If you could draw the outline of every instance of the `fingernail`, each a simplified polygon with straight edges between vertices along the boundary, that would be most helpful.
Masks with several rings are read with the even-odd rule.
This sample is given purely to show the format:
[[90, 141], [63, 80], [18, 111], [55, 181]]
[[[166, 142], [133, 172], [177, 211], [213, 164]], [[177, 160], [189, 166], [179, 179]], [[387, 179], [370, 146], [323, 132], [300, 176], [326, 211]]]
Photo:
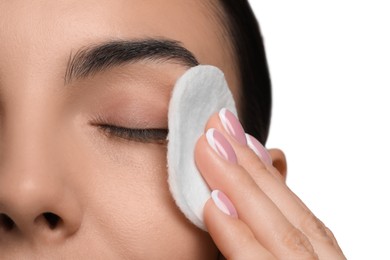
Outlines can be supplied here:
[[245, 134], [246, 136], [247, 143], [249, 147], [250, 148], [251, 148], [262, 161], [267, 164], [272, 165], [272, 159], [268, 152], [264, 147], [257, 139], [252, 136], [248, 134]]
[[207, 130], [206, 134], [206, 138], [210, 146], [223, 158], [228, 161], [233, 163], [237, 163], [237, 158], [235, 153], [231, 145], [230, 144], [222, 134], [215, 129], [211, 128]]
[[238, 218], [238, 215], [236, 210], [234, 206], [227, 196], [222, 192], [218, 190], [214, 190], [211, 192], [211, 196], [214, 202], [219, 209], [226, 214], [235, 218]]
[[226, 131], [232, 136], [241, 144], [246, 145], [247, 143], [245, 135], [245, 132], [242, 126], [237, 118], [232, 112], [225, 108], [222, 108], [219, 113], [219, 117]]

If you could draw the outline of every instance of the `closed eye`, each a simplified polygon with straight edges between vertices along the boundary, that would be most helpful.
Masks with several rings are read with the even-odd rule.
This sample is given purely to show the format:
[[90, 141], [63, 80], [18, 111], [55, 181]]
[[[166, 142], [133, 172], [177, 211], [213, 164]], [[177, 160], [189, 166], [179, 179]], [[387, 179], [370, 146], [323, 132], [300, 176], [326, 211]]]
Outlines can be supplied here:
[[154, 143], [165, 144], [167, 141], [168, 129], [155, 129], [151, 128], [147, 129], [140, 129], [128, 128], [106, 124], [102, 124], [97, 126], [106, 134], [110, 137], [117, 137], [125, 139], [130, 141], [134, 141], [146, 143]]

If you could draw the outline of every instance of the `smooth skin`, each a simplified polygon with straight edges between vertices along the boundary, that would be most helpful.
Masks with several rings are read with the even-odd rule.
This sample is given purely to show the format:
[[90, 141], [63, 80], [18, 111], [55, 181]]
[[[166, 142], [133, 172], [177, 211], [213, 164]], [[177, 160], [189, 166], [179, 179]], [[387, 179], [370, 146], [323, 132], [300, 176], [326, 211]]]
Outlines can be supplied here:
[[215, 129], [223, 134], [234, 150], [237, 158], [237, 164], [228, 161], [211, 148], [205, 135], [200, 138], [196, 146], [195, 155], [197, 165], [208, 184], [212, 190], [219, 190], [225, 193], [237, 210], [238, 218], [222, 212], [211, 199], [206, 203], [204, 210], [205, 223], [213, 239], [224, 256], [228, 259], [346, 259], [332, 233], [301, 201], [286, 185], [285, 180], [286, 173], [284, 154], [279, 150], [273, 149], [268, 152], [273, 159], [274, 165], [270, 164], [258, 157], [249, 146], [241, 143], [225, 129], [218, 114], [214, 114], [208, 121], [205, 129]]
[[[211, 155], [206, 158], [197, 157], [198, 165], [205, 165], [201, 171], [213, 189], [217, 187], [229, 196], [238, 210], [239, 219], [232, 219], [222, 213], [209, 201], [205, 207], [206, 219], [210, 234], [199, 230], [186, 219], [174, 203], [167, 184], [166, 147], [162, 142], [142, 142], [108, 134], [98, 126], [112, 125], [128, 128], [167, 128], [167, 112], [171, 90], [176, 80], [187, 68], [175, 62], [142, 61], [113, 67], [65, 84], [64, 77], [70, 56], [83, 48], [115, 40], [126, 40], [160, 38], [177, 41], [194, 55], [200, 63], [214, 65], [223, 70], [237, 103], [239, 103], [239, 78], [224, 30], [216, 17], [215, 8], [207, 0], [92, 0], [75, 1], [69, 0], [10, 1], [0, 0], [0, 259], [217, 259], [220, 251], [229, 258], [246, 259], [266, 250], [276, 256], [286, 256], [285, 247], [278, 245], [285, 233], [273, 219], [278, 210], [262, 202], [277, 198], [293, 198], [282, 183], [275, 183], [264, 173], [277, 172], [276, 168], [264, 168], [261, 163], [247, 148], [238, 146], [231, 140], [242, 166], [253, 165], [257, 169], [238, 170], [238, 166], [228, 165], [211, 151], [201, 138], [196, 154]], [[278, 217], [277, 221], [296, 223], [290, 219], [293, 213], [299, 215], [297, 208], [287, 209], [275, 202], [276, 206], [286, 217]], [[247, 190], [247, 196], [243, 199], [230, 186], [234, 176], [240, 176], [239, 190]], [[285, 165], [282, 153], [270, 152], [282, 173]], [[266, 240], [268, 232], [274, 232], [274, 240]], [[332, 254], [334, 248], [329, 246], [323, 250]], [[210, 121], [213, 126], [221, 130], [217, 122]], [[209, 172], [214, 169], [218, 181]], [[269, 225], [276, 229], [262, 230]], [[264, 220], [254, 223], [253, 218]], [[257, 204], [257, 212], [251, 208]], [[312, 243], [315, 250], [319, 247]]]
[[[167, 117], [170, 94], [175, 82], [188, 68], [175, 62], [145, 61], [115, 66], [85, 78], [77, 79], [66, 85], [64, 79], [69, 58], [83, 48], [114, 40], [163, 39], [174, 40], [193, 53], [200, 63], [216, 65], [224, 71], [233, 87], [238, 81], [231, 56], [227, 55], [222, 31], [215, 18], [215, 14], [206, 1], [160, 0], [88, 0], [78, 1], [66, 0], [12, 1], [0, 0], [0, 215], [0, 259], [217, 259], [218, 250], [209, 235], [191, 224], [175, 205], [168, 188], [166, 161], [166, 144], [136, 141], [109, 135], [97, 126], [107, 124], [130, 128], [167, 128]], [[45, 213], [55, 214], [61, 219], [53, 229]]]

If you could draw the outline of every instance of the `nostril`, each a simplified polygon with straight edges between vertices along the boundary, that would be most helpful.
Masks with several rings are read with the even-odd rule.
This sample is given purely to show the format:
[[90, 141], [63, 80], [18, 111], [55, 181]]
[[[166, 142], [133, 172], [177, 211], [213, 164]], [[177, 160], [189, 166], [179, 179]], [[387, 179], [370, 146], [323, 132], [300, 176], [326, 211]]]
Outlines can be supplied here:
[[0, 216], [0, 227], [6, 230], [6, 231], [10, 231], [11, 230], [15, 227], [15, 223], [8, 215], [1, 213]]
[[47, 212], [42, 214], [48, 224], [50, 228], [51, 229], [55, 229], [59, 224], [61, 220], [61, 218], [57, 215], [53, 213]]

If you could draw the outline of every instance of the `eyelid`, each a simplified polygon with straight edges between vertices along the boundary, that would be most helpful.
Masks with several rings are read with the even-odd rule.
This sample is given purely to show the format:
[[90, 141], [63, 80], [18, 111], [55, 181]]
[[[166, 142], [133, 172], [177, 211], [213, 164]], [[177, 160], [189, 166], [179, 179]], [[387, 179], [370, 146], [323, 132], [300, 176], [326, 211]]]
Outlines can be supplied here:
[[134, 141], [146, 143], [156, 143], [165, 144], [167, 141], [168, 129], [151, 128], [140, 129], [132, 128], [128, 128], [107, 124], [97, 124], [98, 127], [106, 133], [109, 137], [113, 137], [122, 138], [130, 141]]

